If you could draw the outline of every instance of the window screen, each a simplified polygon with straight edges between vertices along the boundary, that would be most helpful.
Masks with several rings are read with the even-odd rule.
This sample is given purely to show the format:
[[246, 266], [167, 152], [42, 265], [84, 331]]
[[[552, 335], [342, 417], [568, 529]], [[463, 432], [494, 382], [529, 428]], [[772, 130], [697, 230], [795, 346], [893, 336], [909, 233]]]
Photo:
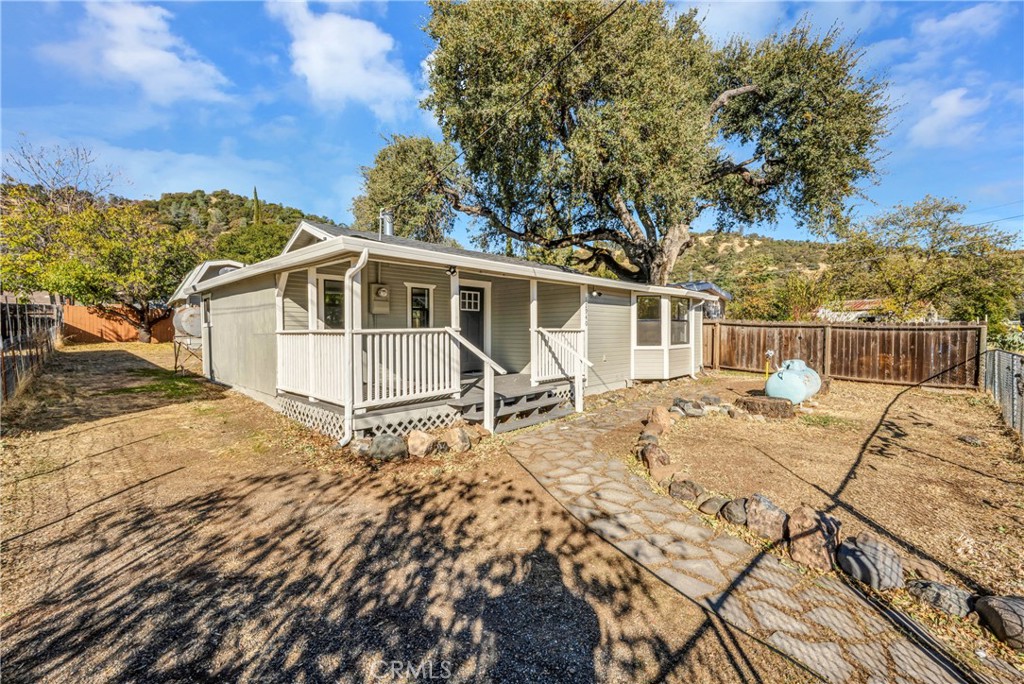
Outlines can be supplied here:
[[636, 299], [637, 322], [636, 337], [637, 346], [661, 346], [661, 312], [660, 297], [642, 296]]
[[410, 290], [410, 324], [412, 328], [430, 328], [430, 290], [427, 288], [413, 287]]
[[689, 343], [689, 311], [688, 300], [680, 298], [671, 298], [671, 321], [670, 342], [674, 345], [681, 345]]

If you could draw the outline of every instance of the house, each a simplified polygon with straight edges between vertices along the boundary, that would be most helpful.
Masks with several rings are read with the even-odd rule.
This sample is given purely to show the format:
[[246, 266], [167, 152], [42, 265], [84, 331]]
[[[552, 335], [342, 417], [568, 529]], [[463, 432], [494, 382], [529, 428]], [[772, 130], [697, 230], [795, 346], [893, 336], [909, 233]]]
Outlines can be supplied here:
[[202, 263], [194, 268], [182, 281], [168, 300], [167, 305], [172, 308], [182, 305], [192, 305], [199, 306], [201, 296], [193, 291], [193, 286], [201, 282], [245, 266], [241, 262], [230, 260], [210, 260]]
[[[841, 301], [838, 305], [829, 307], [823, 306], [817, 310], [816, 315], [818, 319], [832, 323], [872, 323], [884, 321], [889, 317], [885, 314], [885, 300], [878, 298], [870, 299], [853, 299]], [[922, 314], [905, 322], [925, 322], [929, 323], [942, 322], [933, 306], [927, 302], [920, 302], [919, 307]]]
[[448, 425], [460, 417], [499, 432], [529, 425], [583, 408], [584, 395], [621, 388], [637, 380], [659, 380], [694, 375], [701, 366], [701, 304], [713, 296], [680, 288], [640, 285], [584, 275], [558, 266], [303, 221], [279, 256], [193, 283], [187, 293], [201, 295], [204, 374], [275, 406], [287, 414], [345, 442], [355, 434], [399, 433]]
[[705, 300], [703, 304], [703, 314], [705, 319], [726, 319], [726, 303], [733, 301], [733, 295], [712, 282], [706, 281], [692, 281], [673, 284], [674, 286], [693, 291], [706, 293], [714, 296], [714, 298]]

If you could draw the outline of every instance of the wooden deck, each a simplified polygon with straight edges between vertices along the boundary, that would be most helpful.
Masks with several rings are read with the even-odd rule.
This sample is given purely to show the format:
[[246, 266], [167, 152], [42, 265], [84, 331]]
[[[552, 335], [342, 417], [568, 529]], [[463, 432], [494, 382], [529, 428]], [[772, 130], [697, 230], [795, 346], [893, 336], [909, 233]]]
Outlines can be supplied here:
[[[530, 374], [526, 373], [495, 375], [495, 400], [501, 402], [526, 396], [569, 387], [570, 383], [566, 380], [562, 380], [542, 382], [535, 386], [531, 384]], [[483, 402], [483, 379], [482, 375], [465, 375], [462, 379], [462, 392], [459, 399], [451, 399], [448, 404], [466, 406]]]

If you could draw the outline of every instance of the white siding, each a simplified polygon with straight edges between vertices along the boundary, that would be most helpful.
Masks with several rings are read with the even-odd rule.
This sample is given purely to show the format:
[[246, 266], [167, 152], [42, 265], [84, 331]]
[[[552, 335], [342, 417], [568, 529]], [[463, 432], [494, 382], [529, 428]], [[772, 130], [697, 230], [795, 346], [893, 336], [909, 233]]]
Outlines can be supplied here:
[[688, 347], [682, 348], [669, 349], [669, 378], [675, 378], [690, 374], [691, 370], [691, 360], [692, 350]]
[[213, 379], [226, 384], [247, 389], [272, 397], [276, 394], [275, 277], [269, 274], [248, 279], [216, 289], [211, 296], [211, 315], [212, 321], [209, 349]]
[[625, 291], [612, 291], [600, 290], [602, 296], [597, 296], [594, 290], [590, 292], [588, 302], [588, 359], [595, 365], [588, 370], [588, 392], [595, 393], [620, 388], [626, 385], [630, 375], [630, 294]]
[[660, 347], [652, 347], [647, 349], [643, 348], [639, 348], [634, 352], [635, 358], [635, 379], [640, 380], [653, 380], [664, 379], [664, 348]]
[[307, 272], [304, 270], [290, 272], [287, 276], [283, 297], [284, 325], [284, 330], [305, 330], [309, 328], [308, 307]]

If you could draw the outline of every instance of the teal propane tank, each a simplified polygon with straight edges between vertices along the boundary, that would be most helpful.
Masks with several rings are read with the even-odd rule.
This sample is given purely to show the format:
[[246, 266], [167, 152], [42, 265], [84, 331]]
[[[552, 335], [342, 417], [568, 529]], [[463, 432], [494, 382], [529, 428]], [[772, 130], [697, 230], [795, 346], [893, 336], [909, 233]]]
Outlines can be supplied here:
[[765, 392], [770, 397], [787, 399], [794, 404], [798, 404], [809, 399], [817, 393], [821, 386], [820, 376], [812, 369], [808, 368], [804, 361], [797, 359], [783, 361], [780, 369], [769, 377], [766, 383]]

